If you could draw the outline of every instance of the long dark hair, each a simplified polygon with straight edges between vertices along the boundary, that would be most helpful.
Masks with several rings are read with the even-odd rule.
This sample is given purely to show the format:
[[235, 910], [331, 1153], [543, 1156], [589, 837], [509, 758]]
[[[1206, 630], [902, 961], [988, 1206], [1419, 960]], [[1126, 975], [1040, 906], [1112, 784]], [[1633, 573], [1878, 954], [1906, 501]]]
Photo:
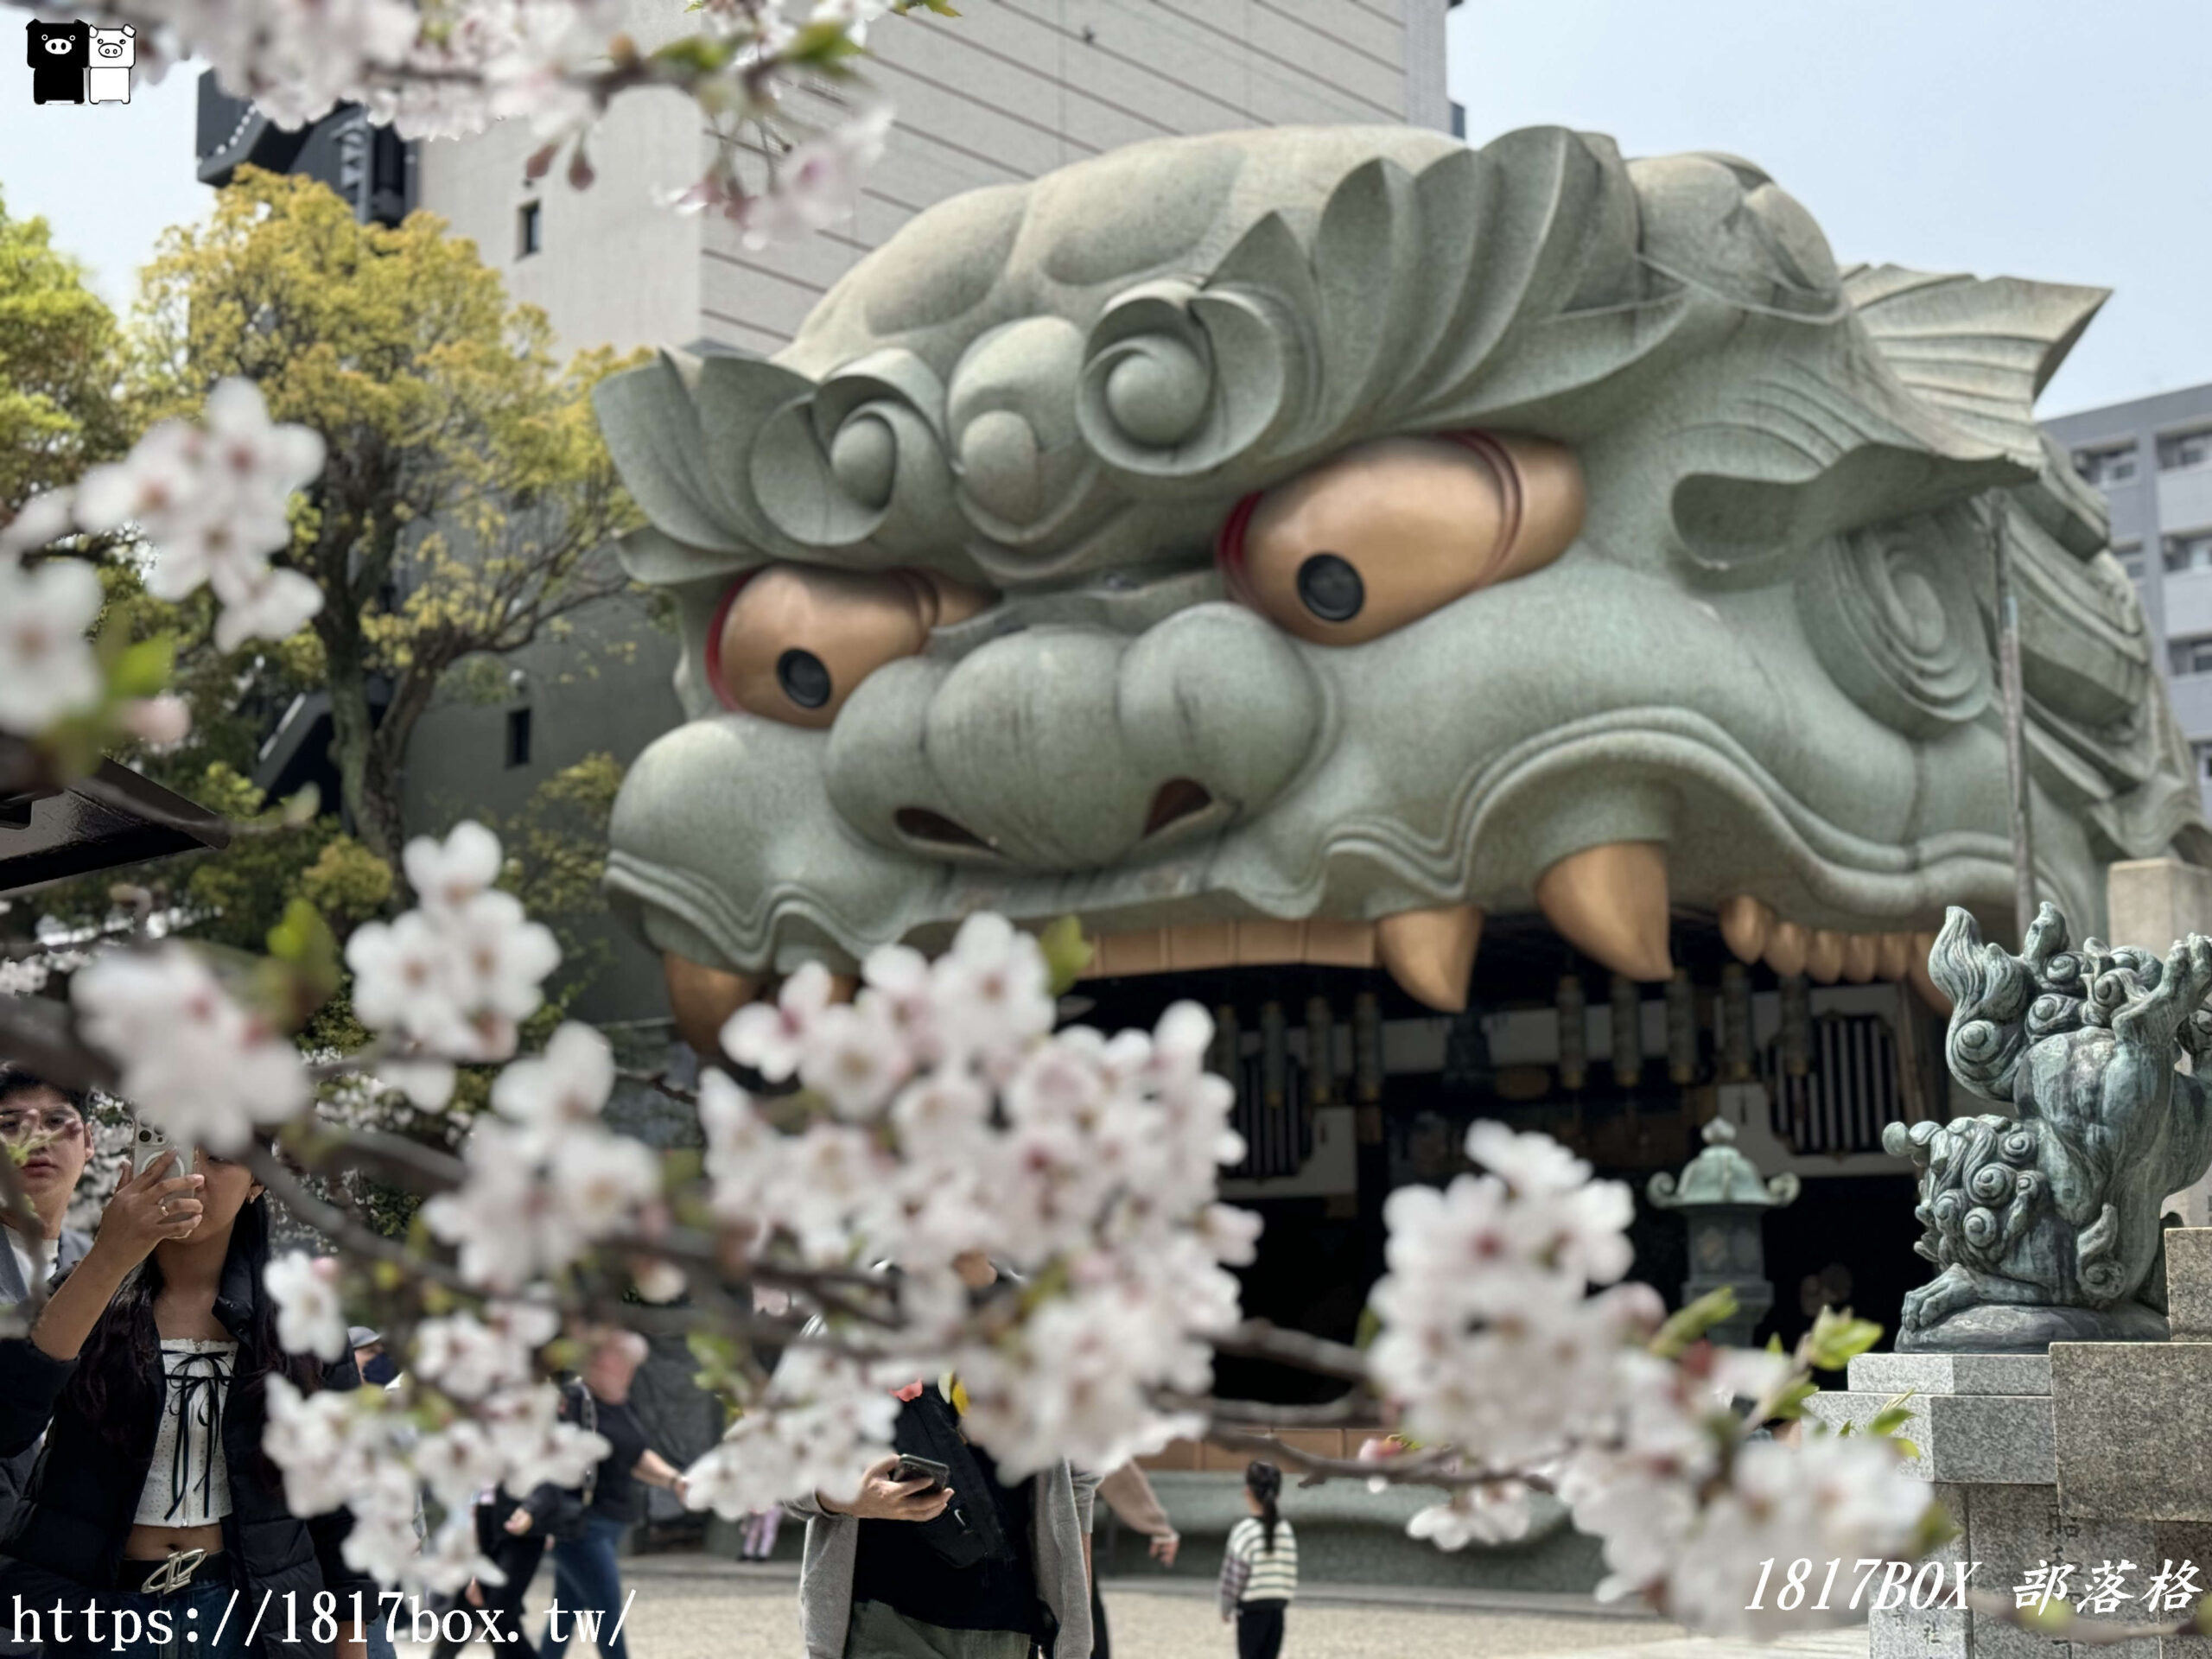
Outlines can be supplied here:
[[1280, 1521], [1278, 1501], [1282, 1478], [1281, 1470], [1267, 1461], [1255, 1460], [1248, 1465], [1244, 1484], [1254, 1499], [1260, 1503], [1264, 1533], [1264, 1548], [1271, 1554], [1274, 1547], [1274, 1534]]
[[[160, 1341], [153, 1309], [164, 1282], [156, 1255], [149, 1254], [127, 1277], [86, 1340], [78, 1365], [64, 1389], [63, 1402], [83, 1417], [96, 1435], [120, 1457], [144, 1457], [156, 1437], [162, 1405]], [[234, 1220], [224, 1265], [226, 1278], [232, 1263], [243, 1260], [251, 1276], [251, 1313], [242, 1331], [224, 1414], [245, 1411], [251, 1421], [261, 1419], [269, 1375], [280, 1373], [305, 1392], [319, 1388], [321, 1370], [312, 1356], [287, 1354], [276, 1337], [276, 1304], [263, 1285], [263, 1274], [270, 1255], [268, 1203], [264, 1194], [243, 1204]], [[260, 1436], [256, 1433], [257, 1476], [273, 1485], [279, 1477], [274, 1465], [258, 1449]]]

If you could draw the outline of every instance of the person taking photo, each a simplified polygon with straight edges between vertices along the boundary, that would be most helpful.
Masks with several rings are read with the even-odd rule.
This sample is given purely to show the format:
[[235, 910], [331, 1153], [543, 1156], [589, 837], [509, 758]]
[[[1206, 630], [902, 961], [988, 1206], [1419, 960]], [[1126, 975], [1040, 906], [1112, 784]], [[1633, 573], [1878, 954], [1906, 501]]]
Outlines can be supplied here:
[[[969, 1441], [959, 1425], [965, 1399], [956, 1378], [902, 1388], [892, 1455], [868, 1467], [854, 1499], [833, 1503], [820, 1495], [788, 1507], [807, 1519], [799, 1590], [807, 1659], [1027, 1659], [1039, 1649], [1051, 1659], [1090, 1659], [1091, 1649], [1089, 1532], [1096, 1478], [1059, 1462], [1026, 1479], [1005, 1482], [987, 1450]], [[954, 1263], [972, 1295], [988, 1295], [1001, 1280], [998, 1269], [980, 1252], [969, 1252]], [[947, 1475], [901, 1478], [902, 1461], [912, 1456], [944, 1467]]]
[[[303, 1390], [359, 1385], [351, 1355], [328, 1364], [286, 1353], [276, 1338], [276, 1306], [262, 1280], [270, 1256], [268, 1200], [245, 1166], [202, 1154], [192, 1173], [178, 1173], [175, 1152], [167, 1151], [119, 1186], [84, 1258], [57, 1286], [28, 1337], [0, 1340], [0, 1457], [14, 1456], [47, 1437], [39, 1475], [0, 1551], [0, 1605], [43, 1617], [43, 1630], [12, 1632], [41, 1643], [51, 1659], [155, 1659], [196, 1632], [193, 1659], [334, 1659], [333, 1643], [312, 1637], [315, 1595], [333, 1591], [340, 1610], [376, 1607], [377, 1586], [344, 1564], [340, 1548], [353, 1521], [344, 1511], [301, 1519], [286, 1508], [280, 1473], [262, 1450], [269, 1379], [282, 1376]], [[95, 1640], [82, 1614], [92, 1605], [138, 1614], [137, 1642], [104, 1617]], [[365, 1629], [340, 1612], [334, 1659], [363, 1659]], [[249, 1647], [250, 1618], [223, 1618], [235, 1591], [240, 1607], [270, 1607]], [[175, 1637], [158, 1643], [147, 1617], [160, 1610]]]

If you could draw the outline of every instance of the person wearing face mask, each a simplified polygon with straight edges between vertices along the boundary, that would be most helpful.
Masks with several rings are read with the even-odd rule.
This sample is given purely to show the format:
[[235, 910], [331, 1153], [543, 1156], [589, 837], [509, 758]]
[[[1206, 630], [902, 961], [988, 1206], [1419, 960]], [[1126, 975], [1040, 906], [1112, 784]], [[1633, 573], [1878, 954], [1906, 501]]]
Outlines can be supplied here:
[[[351, 1355], [330, 1363], [286, 1353], [276, 1338], [276, 1305], [263, 1284], [270, 1253], [268, 1200], [245, 1165], [202, 1154], [192, 1173], [178, 1173], [175, 1153], [167, 1153], [119, 1186], [83, 1260], [58, 1283], [28, 1337], [0, 1340], [0, 1457], [17, 1455], [45, 1436], [38, 1477], [0, 1551], [0, 1606], [16, 1614], [14, 1637], [41, 1643], [50, 1659], [148, 1659], [185, 1653], [207, 1659], [363, 1659], [365, 1630], [350, 1617], [355, 1594], [372, 1618], [378, 1586], [344, 1564], [340, 1547], [353, 1521], [344, 1511], [302, 1518], [287, 1510], [281, 1474], [262, 1449], [269, 1386], [280, 1376], [303, 1391], [359, 1386]], [[335, 1642], [314, 1636], [315, 1597], [336, 1594]], [[137, 1641], [117, 1626], [116, 1611], [136, 1613]], [[257, 1625], [236, 1609], [270, 1608]]]

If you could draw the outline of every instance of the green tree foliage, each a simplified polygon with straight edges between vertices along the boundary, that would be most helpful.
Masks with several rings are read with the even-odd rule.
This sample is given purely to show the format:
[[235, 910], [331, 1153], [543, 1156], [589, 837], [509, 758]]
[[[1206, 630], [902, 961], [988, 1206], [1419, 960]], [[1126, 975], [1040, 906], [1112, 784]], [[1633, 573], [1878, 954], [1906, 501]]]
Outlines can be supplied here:
[[[187, 613], [181, 676], [201, 696], [225, 682], [244, 685], [258, 731], [296, 686], [320, 684], [329, 690], [343, 802], [363, 848], [391, 864], [410, 827], [403, 823], [399, 779], [408, 741], [442, 684], [461, 682], [463, 665], [561, 635], [575, 613], [624, 588], [609, 543], [639, 520], [607, 455], [588, 400], [593, 384], [622, 363], [604, 349], [557, 363], [543, 314], [508, 302], [499, 276], [434, 217], [418, 213], [397, 229], [360, 224], [326, 186], [246, 169], [221, 194], [209, 224], [171, 230], [149, 270], [135, 327], [134, 407], [144, 420], [194, 411], [219, 378], [243, 374], [258, 382], [275, 418], [313, 427], [328, 443], [328, 464], [298, 509], [287, 562], [318, 582], [327, 602], [301, 639], [239, 661], [209, 662], [203, 618]], [[381, 719], [372, 711], [372, 684], [390, 688]], [[211, 750], [238, 741], [219, 731], [207, 737]]]
[[605, 870], [611, 815], [625, 771], [611, 754], [598, 752], [556, 772], [537, 785], [523, 811], [506, 822], [491, 822], [508, 855], [508, 869], [500, 885], [520, 899], [530, 914], [552, 929], [563, 951], [563, 967], [548, 987], [548, 1012], [539, 1019], [550, 1029], [611, 960], [601, 882]]
[[0, 197], [0, 523], [10, 518], [30, 496], [72, 481], [88, 466], [121, 453], [127, 445], [127, 425], [118, 401], [119, 337], [117, 321], [108, 307], [86, 285], [82, 264], [51, 247], [48, 224], [41, 218], [10, 219]]

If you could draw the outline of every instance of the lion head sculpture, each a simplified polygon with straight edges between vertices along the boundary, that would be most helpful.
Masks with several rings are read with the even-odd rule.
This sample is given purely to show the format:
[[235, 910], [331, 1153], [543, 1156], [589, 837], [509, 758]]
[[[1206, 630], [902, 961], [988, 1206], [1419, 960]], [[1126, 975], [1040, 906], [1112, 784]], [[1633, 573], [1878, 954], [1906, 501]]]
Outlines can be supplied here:
[[1670, 913], [1716, 914], [1738, 952], [1829, 978], [1902, 975], [1949, 902], [2004, 913], [2012, 892], [1993, 653], [1992, 537], [2007, 536], [2022, 603], [2041, 884], [2073, 916], [2100, 916], [2106, 862], [2168, 853], [2212, 863], [2188, 754], [2158, 686], [2141, 611], [2107, 544], [2104, 506], [2038, 434], [2031, 403], [2104, 296], [2081, 288], [1838, 265], [1808, 213], [1751, 163], [1715, 154], [1624, 161], [1603, 137], [1536, 128], [1475, 149], [1412, 129], [1319, 128], [1162, 139], [925, 212], [840, 281], [775, 360], [664, 358], [601, 389], [602, 425], [649, 524], [625, 542], [627, 569], [673, 599], [684, 643], [677, 688], [689, 718], [636, 763], [616, 808], [607, 887], [630, 925], [669, 959], [677, 995], [725, 1004], [810, 958], [845, 973], [883, 941], [939, 944], [965, 912], [1082, 916], [1111, 973], [1284, 960], [1385, 967], [1430, 1007], [1460, 1005], [1484, 912], [1540, 911], [1582, 950], [1631, 978], [1667, 976]]

